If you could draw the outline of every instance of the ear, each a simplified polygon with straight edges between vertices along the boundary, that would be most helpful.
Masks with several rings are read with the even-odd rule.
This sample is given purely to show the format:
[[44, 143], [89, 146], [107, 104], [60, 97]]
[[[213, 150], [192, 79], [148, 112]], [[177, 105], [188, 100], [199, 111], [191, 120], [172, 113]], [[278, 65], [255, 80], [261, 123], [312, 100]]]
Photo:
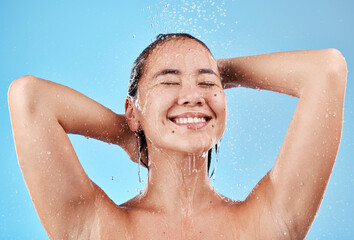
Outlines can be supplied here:
[[130, 130], [134, 132], [138, 130], [140, 126], [140, 124], [137, 118], [136, 117], [134, 108], [134, 104], [132, 100], [128, 97], [127, 97], [125, 101], [125, 117], [127, 122], [130, 129]]

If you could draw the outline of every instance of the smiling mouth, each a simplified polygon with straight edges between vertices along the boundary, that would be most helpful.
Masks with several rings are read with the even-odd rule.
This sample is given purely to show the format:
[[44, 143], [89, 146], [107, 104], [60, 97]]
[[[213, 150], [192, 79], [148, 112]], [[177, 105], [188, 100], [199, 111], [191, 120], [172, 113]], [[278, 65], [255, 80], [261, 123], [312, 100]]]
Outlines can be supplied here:
[[188, 129], [192, 129], [196, 130], [202, 128], [208, 124], [208, 123], [211, 119], [212, 118], [203, 114], [197, 113], [185, 113], [187, 114], [183, 114], [176, 116], [170, 117], [169, 120], [173, 122], [175, 124], [179, 126], [187, 127]]
[[179, 118], [173, 118], [170, 120], [177, 124], [189, 124], [204, 123], [208, 121], [209, 120], [205, 117], [190, 117], [186, 118], [182, 117], [177, 117]]

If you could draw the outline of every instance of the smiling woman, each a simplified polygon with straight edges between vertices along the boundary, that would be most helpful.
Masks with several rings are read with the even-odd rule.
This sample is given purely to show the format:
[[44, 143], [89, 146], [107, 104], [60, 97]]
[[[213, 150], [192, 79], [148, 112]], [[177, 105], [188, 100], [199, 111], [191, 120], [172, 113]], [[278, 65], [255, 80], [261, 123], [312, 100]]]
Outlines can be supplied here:
[[[146, 89], [147, 92], [140, 94], [137, 100], [138, 108], [146, 110], [146, 103], [140, 106], [143, 100], [155, 96], [160, 99], [156, 101], [157, 106], [154, 107], [161, 110], [168, 101], [174, 102], [179, 97], [178, 101], [180, 105], [189, 106], [191, 112], [177, 110], [168, 113], [168, 119], [167, 123], [171, 121], [188, 129], [200, 129], [205, 126], [213, 119], [213, 113], [211, 109], [207, 110], [207, 106], [199, 107], [194, 107], [194, 101], [199, 102], [195, 105], [205, 105], [204, 97], [207, 93], [214, 98], [212, 102], [217, 103], [221, 96], [225, 102], [225, 96], [222, 90], [220, 75], [215, 60], [207, 47], [204, 43], [188, 34], [179, 33], [175, 34], [159, 35], [156, 41], [149, 45], [140, 55], [136, 60], [133, 67], [129, 86], [127, 102], [125, 107], [137, 105], [130, 102], [136, 100], [138, 85], [141, 79], [142, 83], [140, 87], [142, 91]], [[142, 151], [146, 145], [146, 141], [144, 132], [138, 123], [138, 129], [133, 131], [138, 133], [140, 144], [140, 150]], [[186, 103], [180, 103], [185, 100], [178, 95], [182, 86], [188, 98]], [[216, 126], [220, 126], [223, 133], [225, 127], [226, 115], [222, 124], [208, 124], [216, 130]], [[208, 157], [208, 170], [210, 166], [211, 150], [209, 150]], [[179, 134], [178, 129], [173, 129], [168, 132]], [[225, 103], [220, 103], [223, 104], [223, 112], [226, 108]], [[175, 141], [171, 139], [166, 142], [175, 143]], [[153, 118], [147, 117], [149, 123]], [[156, 130], [152, 132], [159, 132], [163, 129]], [[193, 82], [187, 78], [194, 78]], [[193, 50], [193, 45], [198, 48]], [[145, 166], [148, 167], [146, 163], [142, 161]], [[175, 64], [180, 62], [180, 66]], [[207, 140], [212, 135], [208, 135]], [[183, 148], [188, 152], [188, 148]], [[185, 66], [187, 63], [189, 68]], [[147, 148], [145, 152], [147, 155]]]
[[[89, 98], [67, 87], [31, 76], [26, 76], [16, 80], [11, 84], [9, 92], [9, 104], [18, 160], [36, 210], [50, 238], [55, 239], [262, 239], [304, 239], [318, 210], [334, 164], [341, 136], [343, 104], [347, 73], [345, 61], [339, 52], [333, 49], [276, 53], [254, 56], [215, 60], [209, 50], [203, 43], [187, 34], [171, 34], [159, 36], [139, 57], [133, 67], [128, 94], [125, 104], [125, 115], [118, 115]], [[273, 167], [259, 183], [244, 202], [234, 201], [218, 194], [210, 184], [208, 176], [208, 152], [222, 137], [226, 123], [226, 101], [223, 89], [242, 86], [275, 91], [298, 97], [299, 102], [278, 156]], [[143, 192], [129, 201], [118, 206], [96, 185], [86, 175], [67, 136], [68, 133], [80, 134], [118, 145], [124, 149], [133, 161], [145, 164], [149, 171], [148, 181]]]

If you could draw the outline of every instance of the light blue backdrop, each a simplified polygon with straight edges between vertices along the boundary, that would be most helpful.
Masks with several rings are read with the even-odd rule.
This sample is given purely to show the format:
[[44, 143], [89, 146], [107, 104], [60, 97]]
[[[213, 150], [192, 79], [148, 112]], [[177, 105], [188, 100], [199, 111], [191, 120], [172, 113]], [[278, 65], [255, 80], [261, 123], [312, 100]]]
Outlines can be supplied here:
[[[214, 1], [209, 0], [189, 1], [141, 1], [135, 0], [125, 1], [77, 1], [0, 0], [0, 127], [2, 135], [0, 145], [0, 239], [48, 239], [36, 214], [18, 166], [13, 141], [7, 103], [7, 90], [11, 81], [23, 75], [30, 74], [72, 87], [119, 113], [123, 113], [123, 106], [130, 69], [134, 60], [158, 33], [181, 31], [192, 33], [207, 43], [216, 57], [231, 57], [279, 51], [306, 49], [338, 48], [346, 58], [349, 70], [345, 107], [343, 135], [336, 164], [320, 210], [307, 239], [354, 239], [353, 177], [354, 153], [354, 85], [351, 76], [354, 58], [353, 38], [354, 20], [354, 2], [349, 0], [247, 1], [236, 0]], [[219, 161], [214, 184], [217, 190], [231, 198], [244, 199], [254, 186], [271, 167], [279, 149], [298, 100], [282, 94], [244, 89], [227, 91], [228, 109], [228, 125], [220, 147]], [[118, 204], [134, 196], [141, 187], [138, 181], [137, 165], [130, 162], [120, 148], [77, 136], [71, 136], [77, 154], [89, 176]]]

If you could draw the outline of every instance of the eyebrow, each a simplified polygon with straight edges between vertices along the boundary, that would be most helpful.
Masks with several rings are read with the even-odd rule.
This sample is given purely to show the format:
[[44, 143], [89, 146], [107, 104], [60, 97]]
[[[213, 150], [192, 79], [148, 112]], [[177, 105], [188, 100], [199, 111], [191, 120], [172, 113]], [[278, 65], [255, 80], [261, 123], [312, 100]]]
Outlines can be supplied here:
[[203, 69], [205, 68], [201, 69], [199, 69], [199, 73], [202, 74], [212, 74], [216, 76], [219, 76], [211, 69], [207, 68]]
[[182, 73], [179, 70], [175, 69], [164, 69], [155, 74], [154, 78], [156, 78], [160, 76], [171, 74], [178, 75]]
[[[171, 74], [176, 75], [180, 75], [181, 73], [181, 71], [177, 69], [164, 69], [155, 74], [154, 78], [156, 78], [160, 76]], [[200, 74], [211, 74], [217, 76], [218, 76], [212, 69], [206, 68], [201, 68], [203, 69], [199, 69], [198, 72]]]

